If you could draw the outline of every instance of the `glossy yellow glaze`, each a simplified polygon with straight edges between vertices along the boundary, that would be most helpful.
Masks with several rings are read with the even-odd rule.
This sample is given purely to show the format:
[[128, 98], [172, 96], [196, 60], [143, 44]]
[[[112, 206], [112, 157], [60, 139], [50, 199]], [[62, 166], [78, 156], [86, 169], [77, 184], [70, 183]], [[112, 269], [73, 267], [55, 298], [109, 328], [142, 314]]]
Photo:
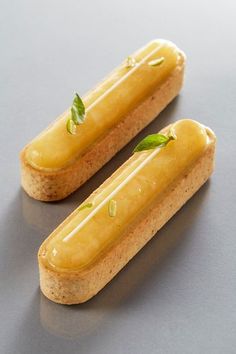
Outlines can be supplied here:
[[[66, 131], [66, 121], [70, 115], [70, 111], [66, 112], [63, 116], [30, 143], [26, 151], [26, 159], [33, 167], [43, 170], [57, 170], [67, 166], [77, 158], [90, 146], [98, 140], [111, 128], [117, 124], [120, 120], [140, 103], [158, 87], [170, 74], [177, 64], [178, 56], [177, 48], [169, 42], [156, 40], [150, 43], [133, 55], [137, 63], [134, 67], [127, 68], [125, 62], [111, 73], [106, 79], [93, 90], [87, 93], [83, 98], [86, 109], [86, 119], [84, 124], [78, 126], [76, 135], [72, 136]], [[160, 57], [164, 57], [164, 62], [158, 66], [151, 66], [147, 64], [152, 60]]]
[[[177, 140], [172, 141], [165, 147], [136, 153], [122, 166], [117, 170], [115, 174], [87, 199], [83, 204], [92, 203], [93, 207], [80, 210], [81, 207], [76, 210], [70, 220], [56, 230], [51, 238], [46, 241], [44, 248], [44, 260], [49, 266], [66, 270], [78, 270], [85, 267], [95, 260], [104, 250], [121, 237], [129, 223], [137, 217], [154, 199], [161, 198], [172, 182], [179, 178], [204, 151], [208, 142], [206, 130], [203, 126], [196, 122], [191, 120], [181, 120], [172, 125], [173, 132], [177, 135]], [[113, 217], [109, 216], [108, 207], [111, 199], [116, 201], [116, 215]]]

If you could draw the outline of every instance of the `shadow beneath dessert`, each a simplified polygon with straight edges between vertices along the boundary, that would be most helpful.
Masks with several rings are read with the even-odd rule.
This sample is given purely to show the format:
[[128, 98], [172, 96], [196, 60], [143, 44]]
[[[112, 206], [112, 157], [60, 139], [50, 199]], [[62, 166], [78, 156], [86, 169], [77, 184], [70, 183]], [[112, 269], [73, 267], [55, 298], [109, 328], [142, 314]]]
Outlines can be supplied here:
[[[191, 242], [191, 234], [199, 217], [202, 204], [209, 190], [210, 183], [208, 181], [199, 191], [195, 196], [190, 199], [186, 204], [158, 233], [100, 293], [86, 303], [72, 306], [64, 306], [53, 303], [41, 295], [40, 308], [40, 314], [41, 322], [45, 329], [56, 335], [71, 338], [79, 338], [90, 335], [99, 327], [104, 325], [117, 312], [125, 311], [129, 308], [139, 307], [153, 287], [154, 282], [158, 288], [158, 283], [168, 267], [176, 256], [181, 252], [181, 248], [185, 247], [187, 242]], [[158, 295], [156, 301], [158, 306]]]
[[[36, 255], [38, 247], [46, 235], [43, 235], [42, 231], [30, 223], [28, 221], [24, 216], [24, 210], [22, 201], [25, 197], [28, 198], [20, 188], [12, 200], [11, 200], [6, 208], [6, 212], [1, 221], [2, 229], [2, 233], [1, 238], [4, 239], [4, 250], [0, 250], [4, 254], [1, 254], [1, 260], [4, 268], [2, 274], [6, 278], [6, 282], [11, 284], [11, 291], [13, 290], [14, 280], [19, 281], [21, 273], [26, 272], [30, 269], [37, 265]], [[31, 203], [37, 202], [32, 200], [31, 200]]]

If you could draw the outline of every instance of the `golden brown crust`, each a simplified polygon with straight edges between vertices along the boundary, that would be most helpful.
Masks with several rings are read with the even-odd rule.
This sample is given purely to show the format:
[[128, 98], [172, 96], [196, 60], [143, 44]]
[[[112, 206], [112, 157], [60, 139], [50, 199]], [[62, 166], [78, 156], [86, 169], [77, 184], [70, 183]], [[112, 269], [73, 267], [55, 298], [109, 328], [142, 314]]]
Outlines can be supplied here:
[[[214, 166], [215, 138], [213, 134], [209, 131], [211, 141], [204, 153], [179, 179], [165, 194], [150, 206], [130, 228], [122, 237], [122, 238], [107, 251], [85, 271], [75, 272], [62, 272], [53, 270], [45, 264], [42, 257], [47, 239], [40, 248], [38, 256], [40, 275], [40, 287], [45, 296], [55, 302], [66, 304], [76, 304], [84, 302], [88, 300], [100, 291], [134, 256], [155, 234], [192, 196], [207, 180], [213, 171]], [[64, 221], [67, 222], [73, 215]]]
[[131, 112], [118, 124], [107, 133], [102, 139], [91, 146], [84, 155], [77, 159], [73, 164], [66, 168], [53, 172], [48, 172], [35, 169], [28, 163], [25, 157], [25, 153], [27, 146], [23, 149], [20, 156], [21, 164], [21, 182], [22, 186], [29, 196], [42, 201], [53, 201], [62, 199], [66, 197], [77, 189], [91, 177], [104, 165], [136, 135], [156, 117], [178, 94], [182, 86], [184, 73], [185, 58], [184, 54], [180, 51], [178, 65], [168, 79], [161, 86], [157, 88], [155, 92]]

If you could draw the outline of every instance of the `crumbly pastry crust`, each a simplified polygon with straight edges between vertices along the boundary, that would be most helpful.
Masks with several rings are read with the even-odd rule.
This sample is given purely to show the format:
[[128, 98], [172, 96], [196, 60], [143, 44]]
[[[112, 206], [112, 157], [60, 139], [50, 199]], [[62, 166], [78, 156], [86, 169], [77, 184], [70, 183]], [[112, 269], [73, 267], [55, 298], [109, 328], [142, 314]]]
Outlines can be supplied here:
[[177, 66], [168, 79], [137, 107], [127, 115], [115, 126], [99, 140], [94, 143], [84, 154], [67, 167], [56, 171], [45, 171], [34, 168], [26, 161], [26, 155], [27, 145], [22, 151], [20, 155], [21, 167], [21, 183], [23, 188], [29, 196], [42, 201], [54, 201], [63, 199], [69, 195], [77, 189], [91, 177], [104, 165], [136, 135], [156, 117], [178, 94], [182, 86], [184, 73], [185, 59], [185, 55], [179, 51], [179, 57]]
[[[178, 180], [173, 183], [163, 195], [141, 214], [134, 224], [130, 226], [118, 241], [111, 246], [96, 260], [85, 270], [69, 272], [52, 269], [45, 261], [44, 257], [45, 247], [49, 239], [53, 236], [53, 232], [40, 248], [38, 256], [40, 275], [40, 286], [42, 291], [46, 297], [55, 302], [63, 304], [75, 304], [82, 303], [90, 299], [102, 289], [135, 255], [156, 233], [193, 195], [207, 180], [213, 171], [214, 167], [215, 138], [209, 129], [210, 142], [202, 156], [180, 176]], [[63, 227], [73, 216], [73, 212], [59, 227]]]

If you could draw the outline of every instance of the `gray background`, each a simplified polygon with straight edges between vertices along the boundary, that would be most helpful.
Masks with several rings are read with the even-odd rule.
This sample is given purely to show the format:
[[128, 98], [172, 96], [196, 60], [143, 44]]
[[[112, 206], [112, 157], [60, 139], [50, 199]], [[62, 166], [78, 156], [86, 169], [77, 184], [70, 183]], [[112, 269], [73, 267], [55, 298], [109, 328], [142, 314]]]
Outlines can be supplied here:
[[[236, 48], [235, 1], [154, 1], [104, 0], [100, 1], [18, 0], [4, 1], [0, 0], [0, 66], [1, 70], [0, 89], [1, 154], [0, 253], [0, 320], [0, 354], [62, 353], [131, 354], [151, 353], [236, 353], [236, 241], [235, 222], [236, 216], [235, 169], [236, 96]], [[212, 178], [103, 291], [91, 301], [79, 306], [67, 307], [54, 304], [43, 297], [39, 292], [36, 253], [41, 242], [64, 218], [129, 156], [136, 143], [144, 136], [181, 117], [189, 117], [199, 120], [214, 129], [218, 137], [216, 172]], [[188, 58], [185, 85], [181, 95], [146, 129], [84, 186], [63, 202], [48, 204], [31, 200], [20, 188], [18, 155], [21, 148], [70, 104], [75, 90], [82, 93], [89, 89], [131, 52], [155, 37], [170, 39], [186, 52]]]

